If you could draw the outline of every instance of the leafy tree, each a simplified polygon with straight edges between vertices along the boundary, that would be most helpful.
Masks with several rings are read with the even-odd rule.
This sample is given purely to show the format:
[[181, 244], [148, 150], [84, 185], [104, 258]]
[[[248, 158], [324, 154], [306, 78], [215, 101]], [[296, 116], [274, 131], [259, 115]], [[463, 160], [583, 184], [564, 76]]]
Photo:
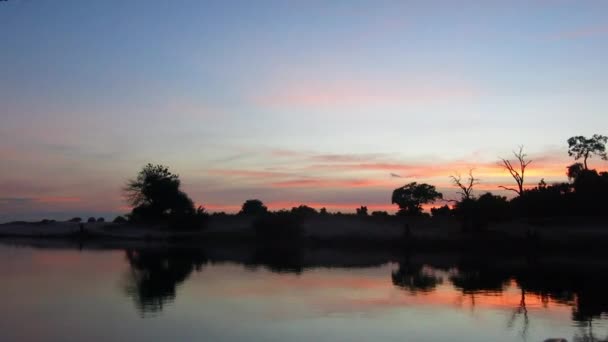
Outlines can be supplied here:
[[80, 223], [82, 220], [83, 219], [79, 217], [75, 217], [71, 219], [68, 222]]
[[252, 216], [256, 216], [266, 214], [268, 211], [267, 207], [265, 206], [261, 200], [257, 199], [252, 199], [245, 201], [242, 206], [242, 210], [238, 213], [242, 215]]
[[143, 216], [155, 216], [149, 218], [159, 219], [170, 212], [176, 205], [178, 201], [183, 205], [184, 199], [180, 194], [180, 183], [179, 176], [170, 172], [168, 168], [162, 165], [157, 165], [147, 164], [138, 174], [135, 180], [130, 180], [124, 190], [127, 201], [134, 207], [139, 208], [146, 214]]
[[586, 169], [582, 163], [575, 163], [567, 167], [567, 175], [570, 180], [573, 181]]
[[322, 207], [319, 212], [320, 215], [324, 216], [328, 215], [328, 212], [326, 208], [324, 207]]
[[87, 220], [88, 223], [93, 223], [97, 221], [94, 217], [89, 217]]
[[180, 190], [180, 184], [179, 176], [170, 172], [167, 166], [147, 164], [142, 169], [134, 180], [130, 180], [124, 190], [128, 202], [134, 207], [130, 216], [133, 221], [150, 222], [167, 222], [171, 228], [182, 229], [197, 229], [202, 227], [204, 221], [208, 215], [202, 207], [195, 209], [194, 203], [185, 193]]
[[430, 203], [443, 198], [443, 195], [439, 192], [437, 192], [435, 186], [424, 183], [419, 184], [416, 182], [412, 182], [394, 190], [392, 196], [391, 203], [399, 205], [399, 214], [409, 216], [413, 216], [422, 214], [422, 205], [425, 204]]
[[361, 206], [361, 207], [356, 209], [356, 214], [359, 216], [368, 216], [368, 208], [365, 206]]
[[606, 147], [605, 145], [608, 141], [608, 137], [602, 135], [594, 134], [590, 139], [583, 136], [576, 136], [568, 139], [568, 143], [569, 147], [568, 154], [576, 160], [583, 158], [584, 169], [588, 171], [587, 159], [592, 157], [592, 155], [596, 155], [604, 160], [608, 160], [608, 156], [606, 152]]

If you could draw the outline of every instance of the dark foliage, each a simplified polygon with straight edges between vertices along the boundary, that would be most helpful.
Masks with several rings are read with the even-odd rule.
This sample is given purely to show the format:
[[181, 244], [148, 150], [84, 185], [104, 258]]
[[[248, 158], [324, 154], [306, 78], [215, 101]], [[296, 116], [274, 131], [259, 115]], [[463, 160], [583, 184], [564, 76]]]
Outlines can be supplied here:
[[448, 217], [453, 216], [453, 212], [451, 208], [447, 205], [444, 205], [444, 206], [437, 208], [431, 208], [431, 213], [433, 217]]
[[365, 217], [368, 216], [368, 210], [366, 206], [361, 206], [361, 207], [356, 209], [356, 215], [359, 216]]
[[389, 213], [385, 211], [373, 211], [371, 214], [372, 217], [380, 217], [384, 218], [386, 217], [390, 217]]
[[105, 220], [103, 217], [98, 217], [100, 218], [97, 218], [96, 222], [102, 223], [106, 221]]
[[567, 142], [569, 146], [568, 154], [576, 160], [583, 159], [583, 166], [585, 170], [588, 170], [587, 158], [588, 159], [595, 155], [604, 160], [608, 159], [605, 145], [608, 141], [608, 137], [598, 134], [594, 134], [590, 139], [583, 136], [577, 136], [569, 138]]
[[92, 217], [89, 217], [87, 220], [88, 223], [92, 223], [97, 222], [96, 218]]
[[71, 219], [67, 221], [69, 222], [78, 223], [82, 221], [82, 218], [78, 217], [73, 217], [75, 218], [71, 218]]
[[129, 181], [125, 189], [125, 195], [130, 204], [134, 207], [129, 219], [137, 223], [166, 223], [172, 230], [195, 230], [203, 228], [208, 216], [203, 207], [195, 208], [193, 201], [180, 189], [180, 181], [178, 175], [171, 173], [166, 166], [147, 164], [139, 173], [135, 180]]
[[127, 219], [122, 216], [118, 216], [111, 222], [118, 224], [123, 224], [127, 223]]
[[415, 182], [412, 182], [394, 190], [392, 196], [391, 203], [399, 205], [399, 214], [406, 216], [418, 216], [422, 214], [422, 205], [433, 202], [438, 199], [442, 199], [443, 195], [439, 192], [437, 192], [435, 186], [424, 183], [419, 184]]
[[265, 206], [261, 200], [257, 199], [252, 199], [248, 200], [243, 203], [241, 211], [239, 213], [240, 215], [255, 216], [263, 215], [267, 213], [268, 211], [267, 207]]
[[291, 214], [295, 217], [299, 219], [302, 219], [316, 216], [319, 213], [313, 208], [305, 205], [301, 205], [297, 207], [293, 207], [291, 210]]
[[473, 198], [465, 199], [457, 203], [453, 211], [454, 215], [462, 220], [463, 226], [463, 230], [468, 231], [475, 231], [483, 229], [490, 223], [503, 221], [508, 219], [510, 216], [510, 207], [509, 202], [506, 197], [494, 195], [490, 193], [486, 193], [477, 198]]

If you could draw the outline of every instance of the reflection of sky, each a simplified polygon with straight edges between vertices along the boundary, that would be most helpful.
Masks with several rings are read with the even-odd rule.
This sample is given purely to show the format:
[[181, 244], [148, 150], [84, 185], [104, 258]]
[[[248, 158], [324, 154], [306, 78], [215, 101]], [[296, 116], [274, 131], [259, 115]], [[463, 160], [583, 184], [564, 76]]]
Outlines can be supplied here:
[[[177, 297], [157, 314], [142, 318], [132, 300], [124, 291], [124, 282], [128, 267], [122, 251], [115, 252], [40, 250], [0, 247], [0, 274], [3, 280], [0, 284], [3, 301], [0, 311], [0, 328], [6, 340], [123, 340], [304, 341], [316, 340], [331, 341], [409, 340], [418, 341], [520, 341], [524, 316], [516, 315], [511, 327], [509, 323], [519, 304], [520, 291], [512, 284], [501, 294], [464, 295], [445, 282], [434, 291], [415, 295], [394, 286], [391, 281], [391, 272], [397, 265], [386, 265], [378, 268], [344, 269], [312, 269], [299, 275], [271, 273], [263, 267], [253, 271], [238, 265], [228, 264], [208, 265], [177, 287]], [[544, 305], [535, 295], [526, 295], [529, 321], [528, 341], [541, 341], [549, 337], [565, 337], [569, 339], [578, 331], [570, 322], [571, 308], [550, 301]], [[594, 328], [599, 336], [606, 331], [605, 322], [595, 321]]]
[[524, 144], [535, 161], [529, 183], [564, 179], [566, 138], [579, 134], [590, 135], [608, 125], [606, 113], [607, 48], [606, 1], [536, 1], [480, 2], [418, 1], [309, 1], [296, 4], [279, 1], [184, 2], [150, 1], [39, 1], [9, 0], [0, 6], [0, 104], [0, 218], [83, 215], [124, 212], [120, 186], [146, 162], [166, 163], [182, 176], [186, 190], [197, 201], [214, 210], [233, 210], [247, 198], [259, 197], [276, 209], [299, 201], [346, 211], [362, 204], [385, 210], [392, 189], [412, 180], [432, 182], [449, 192], [448, 175], [475, 165], [486, 190], [511, 181], [495, 169], [496, 156], [507, 156], [516, 145]]

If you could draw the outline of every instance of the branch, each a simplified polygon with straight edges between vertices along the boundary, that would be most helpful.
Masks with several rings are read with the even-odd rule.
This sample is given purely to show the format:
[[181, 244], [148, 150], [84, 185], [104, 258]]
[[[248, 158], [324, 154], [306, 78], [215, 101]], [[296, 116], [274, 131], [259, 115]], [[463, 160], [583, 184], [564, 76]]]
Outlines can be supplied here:
[[513, 191], [519, 194], [519, 191], [513, 188], [511, 188], [503, 186], [499, 186], [499, 188], [501, 188], [507, 190]]

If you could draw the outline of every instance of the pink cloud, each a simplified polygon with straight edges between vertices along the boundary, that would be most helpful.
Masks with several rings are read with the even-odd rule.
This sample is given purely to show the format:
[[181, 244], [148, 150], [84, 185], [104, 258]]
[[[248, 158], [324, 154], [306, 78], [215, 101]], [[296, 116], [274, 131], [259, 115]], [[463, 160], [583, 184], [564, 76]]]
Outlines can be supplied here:
[[553, 39], [563, 40], [564, 39], [574, 39], [590, 37], [604, 35], [608, 34], [608, 25], [598, 25], [594, 26], [576, 29], [568, 31], [564, 31], [559, 33], [552, 36]]
[[385, 186], [394, 184], [394, 182], [372, 179], [298, 179], [294, 180], [290, 180], [271, 183], [271, 187], [284, 188], [313, 187], [314, 188], [341, 188], [345, 187], [349, 188], [358, 187], [362, 187]]
[[346, 81], [337, 82], [330, 84], [322, 82], [312, 81], [312, 82], [289, 85], [283, 85], [265, 95], [260, 96], [255, 99], [257, 103], [263, 106], [278, 107], [331, 107], [376, 106], [412, 104], [418, 104], [448, 100], [471, 98], [479, 94], [478, 90], [466, 84], [443, 85], [439, 86], [423, 84], [410, 85], [392, 84], [381, 84]]

